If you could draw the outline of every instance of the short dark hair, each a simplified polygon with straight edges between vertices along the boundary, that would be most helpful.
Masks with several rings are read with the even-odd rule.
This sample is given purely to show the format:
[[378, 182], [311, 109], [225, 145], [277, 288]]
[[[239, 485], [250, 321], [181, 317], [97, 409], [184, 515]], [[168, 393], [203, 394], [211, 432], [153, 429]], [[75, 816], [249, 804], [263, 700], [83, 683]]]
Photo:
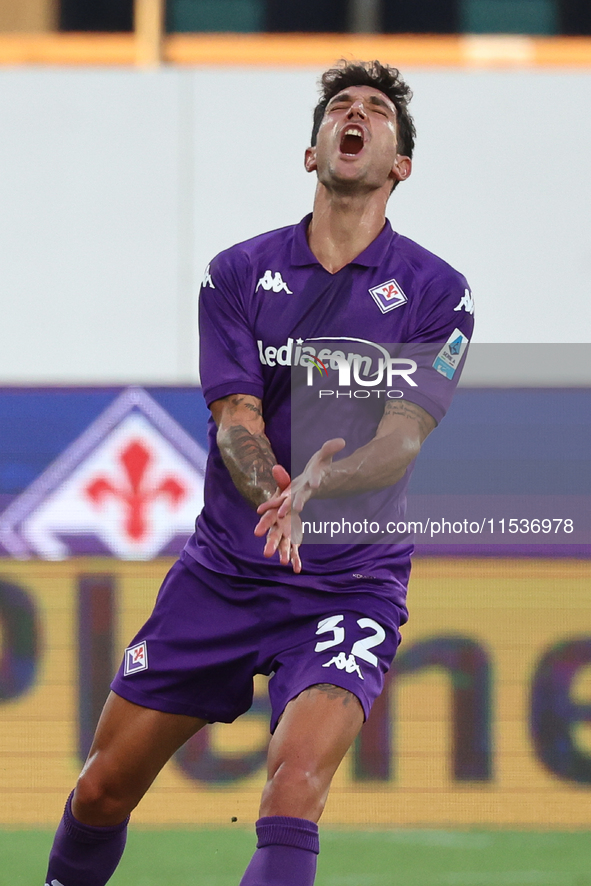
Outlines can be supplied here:
[[399, 142], [399, 153], [412, 158], [416, 134], [414, 122], [408, 110], [408, 105], [412, 97], [412, 92], [396, 68], [385, 65], [376, 60], [370, 62], [341, 60], [335, 67], [325, 71], [320, 80], [320, 100], [314, 110], [311, 146], [316, 145], [317, 135], [328, 104], [332, 98], [344, 89], [354, 86], [370, 86], [382, 92], [393, 102], [397, 112], [397, 126]]

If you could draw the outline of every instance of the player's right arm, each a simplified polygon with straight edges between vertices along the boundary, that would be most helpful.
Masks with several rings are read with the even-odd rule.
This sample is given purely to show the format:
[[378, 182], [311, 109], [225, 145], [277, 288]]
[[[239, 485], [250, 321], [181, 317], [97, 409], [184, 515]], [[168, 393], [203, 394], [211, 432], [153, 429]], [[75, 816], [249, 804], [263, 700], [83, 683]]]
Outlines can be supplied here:
[[[238, 491], [255, 508], [289, 486], [290, 477], [286, 470], [278, 464], [265, 431], [261, 400], [253, 395], [233, 394], [211, 402], [210, 408], [217, 430], [216, 441], [223, 460]], [[265, 550], [267, 557], [278, 551], [282, 565], [292, 564], [294, 571], [301, 572], [301, 565], [297, 545], [291, 542], [292, 521], [290, 516], [278, 521], [268, 532]]]
[[277, 488], [272, 471], [277, 462], [266, 434], [260, 399], [251, 395], [233, 394], [210, 403], [211, 412], [217, 427], [217, 444], [223, 460], [238, 491], [255, 509], [274, 494]]

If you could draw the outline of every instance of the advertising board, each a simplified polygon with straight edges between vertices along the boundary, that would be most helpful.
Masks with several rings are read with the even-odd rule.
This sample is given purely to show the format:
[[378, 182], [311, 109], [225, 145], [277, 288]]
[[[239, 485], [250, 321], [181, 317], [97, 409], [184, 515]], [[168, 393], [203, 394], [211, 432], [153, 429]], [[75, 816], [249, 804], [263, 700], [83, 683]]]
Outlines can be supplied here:
[[[410, 591], [410, 614], [388, 686], [336, 777], [325, 815], [326, 823], [362, 826], [475, 826], [586, 827], [591, 796], [591, 613], [589, 606], [590, 561], [569, 559], [440, 558], [416, 558]], [[159, 584], [172, 560], [133, 562], [84, 557], [60, 562], [3, 560], [0, 571], [0, 619], [2, 626], [0, 673], [0, 826], [53, 825], [82, 765], [112, 675], [131, 637], [150, 610]], [[234, 724], [209, 726], [177, 753], [134, 814], [135, 822], [147, 824], [223, 824], [235, 816], [243, 823], [254, 821], [265, 776], [265, 751], [269, 736], [265, 678], [257, 678], [257, 692], [252, 710]]]

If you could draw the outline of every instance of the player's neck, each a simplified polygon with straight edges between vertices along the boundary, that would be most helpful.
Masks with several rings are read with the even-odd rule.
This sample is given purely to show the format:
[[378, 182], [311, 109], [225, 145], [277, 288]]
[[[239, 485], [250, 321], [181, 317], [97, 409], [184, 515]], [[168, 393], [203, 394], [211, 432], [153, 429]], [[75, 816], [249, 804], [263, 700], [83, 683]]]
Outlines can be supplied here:
[[368, 195], [349, 195], [333, 194], [320, 185], [314, 199], [313, 216], [308, 229], [308, 242], [311, 250], [322, 266], [333, 275], [361, 254], [379, 234], [385, 224], [385, 209], [386, 201], [378, 191]]

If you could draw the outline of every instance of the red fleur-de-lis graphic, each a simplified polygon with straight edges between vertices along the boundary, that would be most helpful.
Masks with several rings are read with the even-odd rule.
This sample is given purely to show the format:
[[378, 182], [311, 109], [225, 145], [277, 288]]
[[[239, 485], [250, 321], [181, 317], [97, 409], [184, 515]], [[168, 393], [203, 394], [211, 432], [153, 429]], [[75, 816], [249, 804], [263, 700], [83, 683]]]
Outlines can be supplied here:
[[398, 293], [398, 291], [394, 285], [390, 284], [382, 289], [383, 293], [386, 299], [389, 300], [395, 297]]
[[119, 487], [107, 477], [99, 476], [85, 487], [85, 492], [98, 507], [108, 494], [123, 501], [127, 509], [125, 528], [127, 535], [136, 541], [141, 541], [146, 535], [148, 528], [146, 513], [147, 506], [155, 499], [162, 496], [167, 497], [172, 506], [176, 506], [185, 495], [186, 489], [177, 479], [171, 476], [166, 477], [156, 486], [149, 488], [145, 485], [145, 475], [151, 459], [150, 452], [140, 440], [133, 440], [120, 454], [119, 459], [125, 470], [128, 482], [125, 488]]

